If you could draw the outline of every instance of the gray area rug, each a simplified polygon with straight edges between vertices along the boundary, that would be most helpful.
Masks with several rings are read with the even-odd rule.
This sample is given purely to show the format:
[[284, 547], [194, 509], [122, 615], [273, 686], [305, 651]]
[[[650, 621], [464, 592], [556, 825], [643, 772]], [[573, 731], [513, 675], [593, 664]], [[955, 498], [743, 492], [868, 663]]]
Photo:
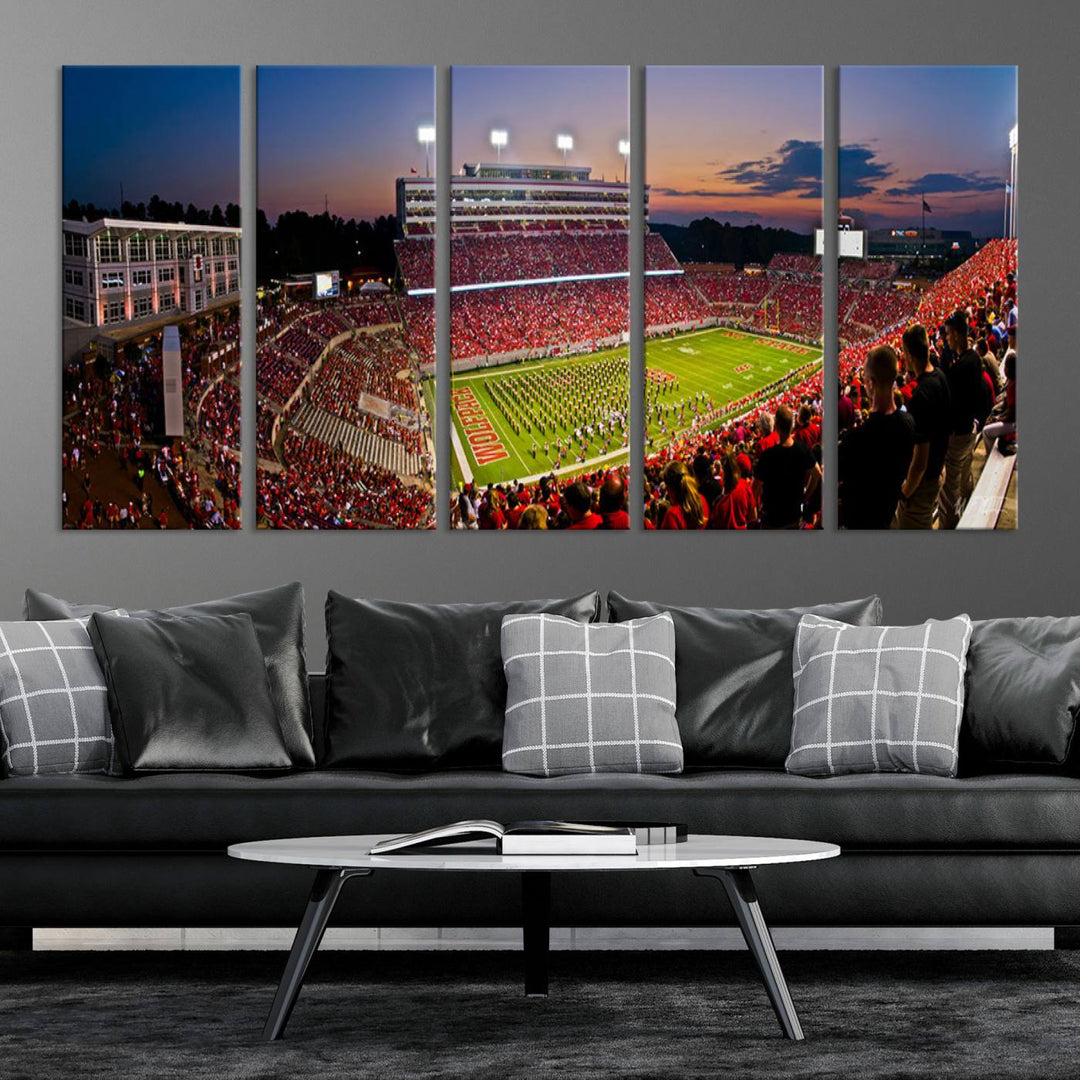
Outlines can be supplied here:
[[255, 953], [0, 953], [0, 1075], [6, 1080], [269, 1078], [540, 1077], [834, 1077], [849, 1080], [919, 1077], [1076, 1077], [1080, 1070], [1080, 952], [1015, 953], [781, 953], [781, 959], [808, 1039], [799, 1045], [784, 1041], [749, 957], [740, 953], [562, 953], [552, 956], [551, 993], [547, 1000], [522, 997], [519, 956], [511, 953], [328, 953], [317, 956], [283, 1042], [266, 1046], [258, 1038], [285, 955]]

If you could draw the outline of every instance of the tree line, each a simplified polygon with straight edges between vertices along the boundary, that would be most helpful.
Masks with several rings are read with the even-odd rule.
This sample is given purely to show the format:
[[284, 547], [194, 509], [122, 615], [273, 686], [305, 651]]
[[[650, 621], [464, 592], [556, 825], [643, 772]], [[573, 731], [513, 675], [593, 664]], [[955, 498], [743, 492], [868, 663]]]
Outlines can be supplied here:
[[374, 221], [347, 220], [328, 213], [314, 215], [298, 210], [281, 213], [272, 226], [262, 208], [256, 214], [256, 277], [260, 284], [290, 276], [337, 269], [344, 278], [356, 267], [372, 267], [382, 277], [389, 278], [393, 275], [396, 261], [394, 240], [399, 234], [395, 215], [378, 216]]
[[750, 263], [766, 265], [776, 253], [813, 254], [813, 236], [786, 229], [757, 225], [735, 226], [728, 222], [721, 223], [709, 217], [693, 220], [688, 226], [669, 224], [655, 224], [650, 227], [661, 234], [680, 263], [691, 262], [704, 262], [733, 263], [738, 270]]
[[164, 223], [180, 223], [218, 227], [240, 227], [240, 208], [238, 204], [229, 202], [224, 209], [217, 203], [209, 210], [188, 203], [186, 208], [182, 202], [168, 202], [155, 194], [146, 202], [133, 202], [126, 200], [119, 206], [99, 207], [92, 202], [82, 203], [74, 198], [63, 206], [63, 219], [90, 222], [108, 218]]

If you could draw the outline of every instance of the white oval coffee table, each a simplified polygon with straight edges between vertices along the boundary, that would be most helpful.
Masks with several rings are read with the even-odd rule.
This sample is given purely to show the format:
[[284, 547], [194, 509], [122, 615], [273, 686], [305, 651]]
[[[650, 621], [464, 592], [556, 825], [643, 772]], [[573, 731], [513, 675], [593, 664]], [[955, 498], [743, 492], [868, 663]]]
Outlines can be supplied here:
[[757, 964], [771, 1002], [787, 1038], [804, 1038], [757, 896], [750, 871], [757, 867], [828, 859], [840, 855], [840, 847], [831, 843], [763, 837], [692, 835], [683, 843], [643, 847], [635, 856], [542, 855], [502, 856], [492, 851], [490, 843], [463, 844], [428, 850], [372, 856], [370, 847], [394, 834], [268, 840], [231, 845], [227, 854], [239, 859], [316, 868], [315, 882], [263, 1032], [267, 1041], [281, 1038], [301, 989], [308, 965], [320, 943], [341, 888], [352, 877], [369, 876], [376, 871], [517, 873], [522, 875], [523, 918], [526, 995], [546, 995], [551, 874], [590, 871], [687, 871], [722, 882], [745, 940]]

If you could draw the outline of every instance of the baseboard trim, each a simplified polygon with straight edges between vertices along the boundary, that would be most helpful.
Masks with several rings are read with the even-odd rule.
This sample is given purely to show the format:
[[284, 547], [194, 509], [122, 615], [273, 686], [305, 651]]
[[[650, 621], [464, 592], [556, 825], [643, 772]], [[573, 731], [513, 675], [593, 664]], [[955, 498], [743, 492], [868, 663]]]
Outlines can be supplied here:
[[[1057, 938], [1054, 927], [780, 927], [772, 931], [776, 949], [790, 951], [820, 950], [895, 951], [1054, 950]], [[45, 928], [33, 930], [34, 951], [203, 951], [286, 950], [291, 946], [294, 928]], [[328, 928], [321, 948], [334, 950], [391, 951], [521, 950], [523, 944], [520, 928], [458, 928], [454, 927], [382, 928]], [[710, 951], [742, 950], [746, 947], [737, 928], [669, 927], [558, 927], [551, 930], [551, 950]]]

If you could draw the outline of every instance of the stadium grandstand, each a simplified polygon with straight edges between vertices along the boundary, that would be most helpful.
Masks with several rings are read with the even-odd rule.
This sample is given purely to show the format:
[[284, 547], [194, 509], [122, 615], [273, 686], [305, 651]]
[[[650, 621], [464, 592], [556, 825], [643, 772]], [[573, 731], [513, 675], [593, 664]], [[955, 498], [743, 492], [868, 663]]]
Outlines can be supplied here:
[[266, 289], [258, 303], [256, 375], [258, 402], [257, 451], [258, 523], [261, 528], [434, 528], [434, 448], [431, 430], [432, 394], [416, 349], [405, 332], [401, 302], [394, 293], [320, 301], [299, 298], [297, 289]]
[[[897, 262], [872, 264], [889, 268], [859, 275], [843, 262], [841, 266], [841, 345], [839, 375], [842, 406], [838, 437], [862, 423], [870, 406], [869, 393], [863, 382], [863, 366], [870, 350], [886, 344], [902, 355], [902, 338], [906, 328], [917, 323], [927, 330], [933, 364], [947, 368], [951, 359], [944, 322], [960, 310], [968, 323], [968, 341], [979, 354], [994, 410], [982, 428], [984, 436], [977, 441], [973, 462], [974, 487], [960, 513], [957, 528], [1014, 528], [1016, 471], [1015, 374], [1018, 319], [1017, 292], [1018, 255], [1016, 238], [989, 239], [961, 264], [939, 278], [902, 291], [889, 291], [882, 286], [900, 271]], [[911, 372], [901, 372], [896, 391], [906, 404], [919, 385]], [[935, 525], [941, 527], [940, 517], [935, 514]], [[853, 288], [856, 282], [864, 283], [863, 289]]]

